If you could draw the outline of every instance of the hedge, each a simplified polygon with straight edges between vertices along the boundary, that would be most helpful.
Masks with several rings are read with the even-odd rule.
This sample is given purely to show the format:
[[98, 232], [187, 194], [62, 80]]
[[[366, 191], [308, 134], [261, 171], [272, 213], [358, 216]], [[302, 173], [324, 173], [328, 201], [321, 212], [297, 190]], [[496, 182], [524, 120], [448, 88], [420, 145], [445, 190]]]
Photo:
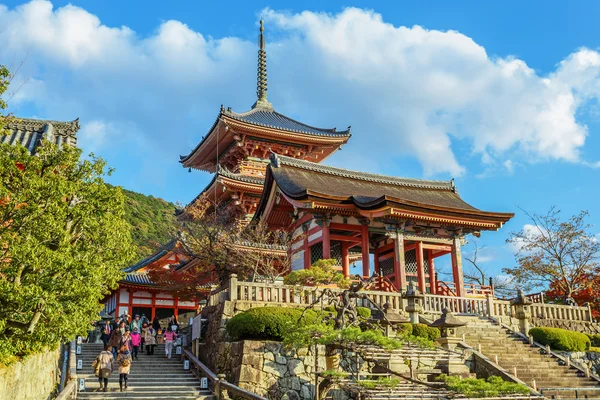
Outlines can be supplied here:
[[585, 334], [558, 328], [533, 328], [529, 330], [529, 335], [533, 336], [534, 340], [539, 343], [544, 345], [548, 345], [553, 349], [565, 351], [570, 351], [577, 352], [589, 350], [591, 343], [590, 338]]
[[[283, 340], [283, 334], [292, 326], [297, 326], [303, 313], [303, 309], [276, 307], [258, 307], [246, 311], [235, 316], [228, 321], [226, 325], [226, 330], [233, 340], [253, 339], [266, 340], [275, 340], [279, 341]], [[307, 310], [304, 314], [304, 323], [312, 323], [316, 320], [318, 313], [312, 310]]]
[[430, 327], [425, 324], [412, 324], [412, 335], [418, 337], [424, 338], [433, 341], [441, 336], [441, 333], [439, 329], [434, 327]]

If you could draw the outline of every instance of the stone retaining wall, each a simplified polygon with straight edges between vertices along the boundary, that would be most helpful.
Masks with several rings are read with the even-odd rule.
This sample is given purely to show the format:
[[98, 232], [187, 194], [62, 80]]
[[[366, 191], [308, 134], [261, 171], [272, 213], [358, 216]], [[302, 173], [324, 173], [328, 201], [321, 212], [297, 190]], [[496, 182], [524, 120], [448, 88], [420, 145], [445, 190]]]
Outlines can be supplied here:
[[564, 356], [570, 356], [571, 360], [585, 365], [589, 368], [590, 372], [596, 375], [600, 375], [600, 353], [594, 352], [557, 352]]
[[57, 350], [31, 355], [21, 361], [14, 363], [7, 367], [0, 367], [0, 399], [37, 400], [45, 400], [51, 398], [60, 380], [61, 362], [61, 352], [58, 348]]

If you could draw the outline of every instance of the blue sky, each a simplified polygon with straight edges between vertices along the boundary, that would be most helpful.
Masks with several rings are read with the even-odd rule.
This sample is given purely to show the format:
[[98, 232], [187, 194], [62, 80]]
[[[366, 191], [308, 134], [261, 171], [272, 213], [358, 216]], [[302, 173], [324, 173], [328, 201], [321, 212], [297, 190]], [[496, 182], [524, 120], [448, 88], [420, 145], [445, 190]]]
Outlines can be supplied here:
[[257, 19], [265, 17], [269, 73], [269, 99], [278, 111], [316, 126], [344, 128], [352, 124], [353, 138], [343, 150], [326, 161], [332, 165], [393, 175], [441, 179], [455, 177], [460, 194], [470, 203], [483, 210], [516, 212], [516, 217], [499, 232], [485, 233], [479, 241], [484, 247], [485, 265], [494, 273], [513, 263], [512, 251], [504, 242], [508, 233], [528, 223], [520, 209], [542, 213], [555, 203], [567, 216], [584, 209], [590, 210], [592, 224], [600, 225], [598, 176], [600, 156], [598, 99], [600, 95], [600, 26], [597, 22], [600, 6], [598, 2], [437, 2], [235, 1], [221, 2], [93, 1], [5, 2], [0, 7], [0, 63], [15, 66], [24, 59], [12, 91], [24, 84], [11, 101], [9, 110], [20, 116], [68, 120], [81, 117], [80, 146], [103, 157], [118, 171], [109, 180], [126, 188], [187, 204], [205, 185], [211, 176], [197, 171], [189, 173], [178, 165], [178, 155], [189, 153], [215, 120], [220, 104], [245, 112], [255, 100]]

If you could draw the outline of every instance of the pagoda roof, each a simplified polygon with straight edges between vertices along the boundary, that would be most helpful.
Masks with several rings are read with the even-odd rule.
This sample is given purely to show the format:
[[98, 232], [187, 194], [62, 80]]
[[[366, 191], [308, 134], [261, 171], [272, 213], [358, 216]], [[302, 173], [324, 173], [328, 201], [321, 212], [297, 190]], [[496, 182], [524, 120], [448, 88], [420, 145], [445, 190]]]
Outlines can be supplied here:
[[258, 106], [244, 113], [238, 113], [234, 112], [229, 109], [223, 111], [223, 115], [230, 117], [236, 120], [241, 121], [258, 126], [272, 128], [280, 130], [310, 135], [348, 138], [351, 136], [349, 128], [343, 131], [337, 131], [336, 128], [318, 128], [300, 122], [277, 112], [271, 107]]
[[68, 122], [26, 118], [16, 118], [10, 118], [5, 128], [6, 134], [0, 136], [0, 143], [7, 143], [11, 145], [21, 145], [27, 148], [30, 153], [35, 153], [43, 138], [60, 146], [64, 144], [75, 146], [77, 142], [76, 134], [80, 128], [79, 119]]
[[[226, 185], [229, 184], [235, 186], [240, 185], [240, 188], [248, 188], [248, 186], [254, 186], [254, 190], [260, 188], [261, 193], [264, 182], [264, 177], [256, 176], [250, 176], [232, 172], [223, 167], [219, 167], [217, 172], [206, 186], [189, 204], [192, 204], [204, 194], [208, 192], [216, 189], [215, 183], [222, 183]], [[260, 191], [256, 190], [258, 194]]]
[[370, 217], [424, 218], [433, 221], [443, 221], [446, 217], [461, 218], [471, 222], [483, 223], [484, 228], [496, 229], [515, 215], [511, 213], [499, 213], [482, 211], [465, 202], [459, 195], [453, 180], [447, 181], [426, 180], [396, 177], [362, 172], [328, 166], [278, 155], [271, 154], [271, 163], [268, 167], [263, 194], [255, 216], [260, 217], [267, 207], [274, 184], [291, 204], [296, 207], [317, 209], [327, 213], [327, 209], [352, 213]]
[[279, 113], [269, 106], [257, 105], [248, 112], [238, 113], [221, 107], [219, 114], [209, 131], [189, 154], [180, 156], [180, 163], [184, 166], [214, 172], [216, 162], [219, 155], [226, 151], [230, 146], [240, 139], [235, 137], [234, 130], [270, 142], [279, 142], [297, 145], [314, 145], [327, 152], [321, 157], [325, 157], [347, 142], [351, 136], [349, 126], [347, 130], [339, 131], [335, 128], [319, 128], [305, 124]]

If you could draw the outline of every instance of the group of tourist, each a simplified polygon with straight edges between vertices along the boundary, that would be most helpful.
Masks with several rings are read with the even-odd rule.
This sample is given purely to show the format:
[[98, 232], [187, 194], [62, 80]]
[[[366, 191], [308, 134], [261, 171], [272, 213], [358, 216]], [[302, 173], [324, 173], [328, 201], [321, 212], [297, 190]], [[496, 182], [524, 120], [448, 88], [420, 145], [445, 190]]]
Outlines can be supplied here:
[[[128, 378], [132, 362], [138, 359], [139, 349], [143, 354], [145, 345], [147, 355], [154, 355], [158, 332], [162, 330], [158, 317], [153, 318], [152, 324], [144, 315], [137, 315], [130, 323], [128, 314], [114, 319], [111, 323], [106, 324], [101, 337], [104, 344], [104, 349], [95, 360], [92, 365], [99, 380], [100, 390], [107, 391], [108, 379], [113, 371], [113, 361], [118, 365], [120, 391], [127, 390]], [[172, 348], [177, 339], [178, 322], [176, 317], [172, 316], [168, 322], [168, 329], [163, 335], [165, 343], [165, 357], [170, 359], [172, 354]]]

